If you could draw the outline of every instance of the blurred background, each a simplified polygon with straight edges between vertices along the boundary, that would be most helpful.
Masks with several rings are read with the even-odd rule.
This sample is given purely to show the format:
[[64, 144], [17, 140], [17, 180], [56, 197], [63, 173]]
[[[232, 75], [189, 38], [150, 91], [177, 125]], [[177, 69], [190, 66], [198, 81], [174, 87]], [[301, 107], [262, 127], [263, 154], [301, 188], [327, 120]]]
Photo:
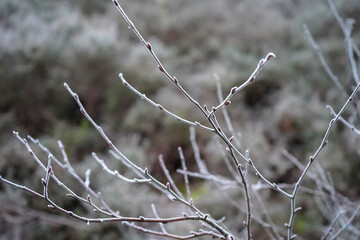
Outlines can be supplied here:
[[[151, 215], [150, 203], [155, 202], [161, 216], [170, 216], [175, 205], [170, 203], [157, 192], [144, 185], [128, 185], [108, 176], [91, 157], [91, 152], [95, 152], [108, 161], [111, 167], [126, 172], [123, 166], [108, 155], [105, 142], [80, 113], [75, 102], [62, 85], [65, 81], [79, 95], [88, 112], [105, 130], [124, 154], [143, 167], [147, 166], [161, 181], [166, 182], [157, 160], [158, 154], [163, 154], [166, 164], [181, 187], [183, 177], [174, 171], [181, 167], [177, 147], [183, 147], [189, 170], [197, 170], [189, 138], [189, 127], [156, 110], [122, 85], [118, 75], [121, 71], [129, 83], [149, 97], [175, 113], [193, 121], [206, 122], [202, 114], [183, 97], [158, 70], [149, 53], [130, 30], [110, 0], [0, 0], [0, 174], [4, 177], [42, 192], [40, 179], [44, 175], [21, 143], [12, 136], [14, 129], [23, 137], [30, 135], [37, 138], [57, 156], [62, 158], [56, 143], [59, 138], [64, 144], [71, 162], [82, 178], [89, 167], [92, 171], [91, 186], [97, 191], [101, 191], [110, 205], [125, 215]], [[331, 117], [325, 105], [330, 104], [337, 110], [346, 101], [323, 69], [304, 33], [302, 25], [307, 24], [333, 70], [345, 86], [352, 86], [347, 67], [343, 34], [325, 1], [245, 0], [197, 0], [189, 1], [147, 0], [120, 1], [125, 10], [145, 39], [149, 41], [169, 72], [177, 77], [187, 91], [203, 105], [212, 106], [217, 104], [215, 73], [219, 75], [224, 94], [247, 79], [261, 58], [273, 51], [277, 56], [262, 70], [255, 83], [233, 98], [228, 109], [236, 131], [240, 132], [243, 149], [249, 149], [257, 167], [271, 181], [282, 183], [293, 183], [301, 173], [280, 152], [284, 148], [304, 163], [319, 145]], [[89, 226], [60, 214], [52, 215], [43, 201], [0, 183], [0, 239], [157, 239], [126, 228], [121, 224], [93, 224]], [[359, 138], [339, 123], [329, 138], [329, 145], [318, 158], [323, 167], [331, 174], [337, 190], [354, 201], [360, 197], [359, 153]], [[209, 182], [191, 178], [190, 182], [194, 199], [201, 208], [220, 218], [225, 215], [232, 230], [240, 232], [245, 215], [230, 207]], [[307, 239], [320, 239], [322, 226], [329, 224], [316, 209], [311, 196], [301, 193], [298, 202], [305, 210], [296, 218], [295, 232]], [[196, 135], [201, 155], [212, 173], [228, 176], [216, 140], [207, 132], [197, 128]], [[272, 191], [264, 190], [262, 197], [275, 223], [280, 226], [287, 220], [289, 203]], [[335, 1], [341, 17], [356, 19], [352, 39], [360, 45], [360, 2], [356, 0]], [[91, 211], [53, 186], [49, 192], [58, 204], [86, 216], [95, 216]], [[55, 173], [78, 194], [86, 196], [84, 189], [61, 169], [56, 167]], [[261, 226], [254, 224], [254, 239], [267, 239], [262, 235]], [[180, 233], [187, 223], [168, 227]], [[33, 146], [40, 158], [46, 162], [47, 156]], [[344, 116], [350, 116], [352, 111], [347, 111]]]

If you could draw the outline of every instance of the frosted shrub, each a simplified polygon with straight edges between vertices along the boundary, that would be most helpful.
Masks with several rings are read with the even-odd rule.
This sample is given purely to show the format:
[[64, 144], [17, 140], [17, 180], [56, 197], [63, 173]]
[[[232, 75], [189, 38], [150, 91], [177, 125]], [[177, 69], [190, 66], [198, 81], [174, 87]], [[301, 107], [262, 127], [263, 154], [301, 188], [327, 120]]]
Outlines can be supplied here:
[[[343, 20], [330, 0], [329, 5], [344, 34], [348, 65], [353, 82], [344, 84], [330, 69], [322, 52], [306, 26], [305, 32], [325, 71], [343, 96], [342, 105], [336, 110], [328, 106], [332, 116], [325, 125], [322, 121], [306, 119], [315, 115], [320, 107], [317, 97], [310, 98], [317, 107], [287, 114], [290, 107], [300, 109], [298, 96], [279, 95], [280, 101], [291, 105], [280, 104], [269, 112], [273, 127], [278, 129], [277, 134], [286, 134], [295, 141], [299, 138], [297, 130], [299, 124], [309, 125], [322, 135], [321, 141], [313, 141], [312, 153], [305, 163], [300, 161], [287, 150], [293, 145], [285, 142], [270, 144], [261, 139], [266, 129], [263, 125], [253, 125], [241, 134], [237, 131], [228, 111], [239, 93], [253, 85], [261, 71], [266, 71], [266, 67], [276, 56], [271, 51], [263, 56], [246, 79], [225, 90], [218, 74], [214, 73], [213, 77], [218, 90], [208, 104], [200, 104], [195, 96], [201, 94], [202, 87], [206, 86], [205, 82], [198, 76], [199, 87], [191, 91], [183, 87], [183, 79], [173, 76], [157, 55], [157, 51], [150, 41], [146, 40], [125, 12], [118, 0], [113, 0], [114, 5], [126, 22], [129, 28], [154, 60], [155, 70], [162, 74], [184, 98], [172, 97], [172, 92], [164, 90], [158, 92], [159, 99], [153, 99], [144, 94], [141, 88], [132, 86], [135, 79], [127, 79], [126, 72], [118, 74], [122, 85], [150, 107], [146, 111], [130, 112], [126, 119], [127, 126], [136, 128], [144, 120], [143, 132], [148, 129], [145, 121], [168, 121], [172, 124], [182, 125], [175, 132], [171, 130], [161, 137], [159, 143], [140, 143], [136, 136], [128, 141], [138, 146], [132, 151], [123, 147], [126, 143], [112, 139], [106, 127], [100, 126], [91, 114], [95, 109], [87, 110], [76, 92], [65, 82], [64, 87], [74, 99], [84, 117], [103, 139], [109, 152], [104, 155], [94, 152], [90, 155], [93, 160], [90, 166], [74, 167], [63, 143], [59, 139], [56, 150], [49, 149], [38, 140], [31, 137], [23, 138], [17, 131], [12, 132], [16, 139], [23, 144], [31, 158], [36, 162], [43, 175], [41, 179], [42, 189], [37, 189], [15, 183], [0, 176], [2, 182], [27, 192], [44, 201], [49, 209], [88, 225], [119, 222], [130, 228], [152, 235], [175, 239], [211, 238], [220, 239], [297, 239], [296, 216], [300, 214], [302, 218], [311, 215], [315, 210], [321, 213], [328, 222], [321, 231], [322, 239], [335, 239], [341, 236], [345, 239], [358, 238], [360, 234], [355, 220], [360, 210], [360, 205], [348, 199], [335, 189], [333, 180], [319, 162], [323, 152], [331, 143], [329, 136], [338, 121], [350, 129], [356, 137], [360, 132], [354, 125], [358, 112], [356, 95], [360, 87], [360, 80], [358, 71], [360, 52], [351, 36], [353, 21], [349, 19]], [[173, 149], [180, 161], [175, 174], [169, 170], [168, 162], [160, 152], [157, 157], [163, 176], [156, 176], [148, 166], [144, 148], [149, 144], [158, 144], [160, 150], [165, 150], [162, 146], [173, 136], [183, 139], [184, 126], [189, 127], [190, 138], [196, 169], [191, 168], [181, 146]], [[87, 36], [80, 35], [73, 41], [80, 53], [89, 45], [100, 44], [104, 51], [111, 51], [110, 45], [116, 45], [115, 28], [111, 27], [97, 31], [86, 31]], [[206, 149], [218, 161], [214, 164], [218, 170], [212, 170], [198, 145], [200, 133], [214, 136]], [[295, 177], [291, 177], [292, 183], [275, 182], [278, 176], [271, 176], [274, 167], [279, 166], [276, 172], [281, 175], [286, 175], [293, 164], [297, 169]], [[65, 204], [69, 198], [95, 212], [72, 211]], [[198, 111], [193, 116], [196, 120], [186, 118], [187, 103]], [[133, 65], [144, 60], [140, 50], [127, 64]], [[312, 205], [302, 207], [304, 195], [299, 192], [310, 195]], [[175, 105], [180, 104], [177, 110], [170, 109], [160, 99], [167, 99]], [[194, 189], [192, 181], [207, 181], [200, 189]], [[83, 187], [85, 194], [74, 190], [74, 181]], [[53, 197], [53, 191], [62, 193], [66, 198], [60, 200]], [[96, 59], [99, 55], [96, 47], [93, 52], [85, 53]], [[89, 70], [80, 77], [97, 78]], [[348, 107], [353, 113], [349, 118], [342, 116]], [[282, 200], [268, 202], [270, 193]], [[288, 213], [285, 220], [277, 212], [285, 209]], [[276, 154], [271, 154], [273, 145], [280, 148]], [[99, 20], [92, 23], [102, 26], [108, 24]], [[151, 70], [151, 65], [147, 62], [141, 67]], [[280, 157], [288, 159], [285, 165], [279, 162]], [[91, 29], [92, 24], [83, 23], [83, 27]], [[65, 170], [72, 181], [62, 175]], [[261, 160], [257, 158], [268, 154], [268, 158]], [[266, 164], [270, 167], [266, 169], [258, 166]], [[162, 54], [172, 56], [171, 50]], [[247, 141], [254, 147], [249, 150]], [[247, 99], [249, 104], [257, 100]], [[312, 184], [304, 185], [306, 179]], [[233, 57], [243, 61], [239, 55]], [[45, 153], [47, 160], [42, 159]], [[138, 48], [137, 44], [130, 47]], [[103, 68], [105, 74], [108, 68]], [[281, 126], [275, 126], [279, 121]], [[120, 44], [124, 48], [129, 46]]]

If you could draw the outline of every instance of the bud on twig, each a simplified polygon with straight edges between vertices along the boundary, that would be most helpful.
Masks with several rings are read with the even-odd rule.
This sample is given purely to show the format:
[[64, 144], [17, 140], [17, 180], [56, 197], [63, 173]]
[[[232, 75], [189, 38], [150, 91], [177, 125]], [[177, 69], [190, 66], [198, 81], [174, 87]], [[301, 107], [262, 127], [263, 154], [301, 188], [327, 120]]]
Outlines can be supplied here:
[[273, 53], [271, 52], [269, 53], [268, 53], [266, 57], [266, 61], [268, 61], [272, 58], [275, 58], [277, 56]]
[[234, 94], [237, 88], [238, 87], [233, 87], [230, 92], [232, 93], [230, 94]]
[[46, 186], [46, 182], [44, 178], [41, 178], [41, 183], [42, 181], [43, 186]]
[[152, 48], [152, 47], [150, 43], [148, 42], [147, 41], [146, 45], [149, 51], [150, 50], [151, 52]]
[[290, 240], [296, 239], [297, 235], [295, 234], [291, 236]]

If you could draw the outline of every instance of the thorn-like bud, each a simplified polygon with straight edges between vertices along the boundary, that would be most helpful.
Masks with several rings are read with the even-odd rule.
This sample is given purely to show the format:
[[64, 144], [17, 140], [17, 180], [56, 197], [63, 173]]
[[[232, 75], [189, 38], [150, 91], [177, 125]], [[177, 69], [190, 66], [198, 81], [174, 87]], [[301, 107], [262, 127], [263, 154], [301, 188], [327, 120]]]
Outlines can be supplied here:
[[219, 132], [222, 132], [221, 128], [219, 127], [217, 128]]
[[184, 212], [182, 214], [186, 219], [188, 216], [188, 214]]
[[139, 217], [141, 221], [145, 221], [145, 218], [143, 216], [139, 216]]
[[349, 102], [353, 101], [352, 100], [352, 98], [349, 98]]
[[175, 84], [178, 84], [178, 81], [176, 77], [174, 75], [173, 80]]
[[158, 69], [162, 72], [164, 72], [164, 70], [162, 66], [160, 65], [158, 65]]
[[285, 223], [284, 226], [285, 228], [289, 228], [289, 224], [287, 223]]
[[32, 151], [30, 150], [28, 150], [28, 152], [32, 157], [34, 155]]
[[225, 105], [227, 105], [231, 104], [231, 101], [227, 101], [226, 100]]
[[233, 141], [234, 137], [235, 136], [231, 136], [229, 140], [231, 143]]
[[237, 88], [238, 87], [233, 87], [230, 92], [232, 93], [230, 94], [234, 94]]
[[114, 3], [117, 8], [118, 6], [118, 2], [115, 0], [113, 0], [113, 4]]
[[330, 122], [331, 127], [334, 123], [335, 121], [335, 118], [333, 118]]
[[163, 107], [159, 104], [157, 104], [157, 107], [161, 110], [163, 110]]
[[314, 158], [313, 156], [310, 156], [309, 159], [310, 162], [313, 162]]
[[75, 100], [79, 100], [79, 98], [77, 94], [75, 93], [74, 92], [73, 96]]
[[128, 85], [128, 84], [124, 79], [122, 82], [125, 87], [129, 86]]
[[302, 210], [302, 207], [299, 207], [295, 209], [294, 212], [295, 213], [297, 213]]
[[227, 147], [226, 146], [226, 150], [230, 155], [231, 152], [229, 148]]
[[91, 203], [91, 196], [89, 194], [87, 197], [88, 202]]
[[216, 111], [216, 107], [212, 107], [212, 111], [215, 112]]
[[204, 105], [204, 110], [207, 111], [207, 107], [208, 106]]
[[46, 206], [51, 209], [55, 209], [56, 208], [52, 205], [50, 204]]
[[85, 110], [82, 106], [80, 109], [80, 112], [85, 115]]
[[74, 198], [75, 196], [73, 194], [67, 193], [66, 196], [69, 197]]
[[166, 186], [167, 190], [170, 190], [170, 183], [168, 182], [167, 181]]
[[68, 215], [73, 216], [74, 214], [71, 210], [70, 212], [69, 210]]
[[246, 229], [247, 225], [246, 221], [243, 221], [243, 224]]
[[275, 58], [277, 56], [273, 53], [271, 52], [269, 53], [268, 53], [266, 57], [266, 61], [268, 61], [272, 58]]
[[46, 182], [44, 178], [41, 178], [41, 183], [42, 181], [43, 186], [46, 186]]
[[278, 190], [279, 189], [276, 183], [274, 183], [272, 184], [274, 189]]
[[192, 198], [190, 200], [190, 205], [193, 206], [194, 204], [194, 202]]
[[147, 41], [146, 45], [149, 51], [150, 50], [151, 52], [152, 48], [152, 47], [150, 43], [148, 42]]
[[114, 146], [112, 142], [110, 141], [109, 140], [108, 144], [110, 148], [114, 148]]
[[204, 220], [208, 220], [207, 219], [209, 215], [207, 214], [205, 214], [204, 219]]
[[148, 168], [145, 168], [144, 173], [146, 175], [148, 175]]
[[253, 162], [249, 157], [248, 159], [249, 163], [252, 167], [253, 166]]
[[259, 173], [256, 173], [256, 177], [259, 178], [260, 178], [260, 177]]
[[322, 147], [325, 147], [327, 145], [328, 141], [329, 140], [325, 140], [323, 143]]
[[200, 122], [195, 121], [195, 124], [198, 126], [202, 125], [199, 123]]
[[297, 235], [295, 234], [291, 236], [290, 240], [296, 239]]
[[249, 82], [252, 83], [255, 81], [255, 77], [252, 77]]

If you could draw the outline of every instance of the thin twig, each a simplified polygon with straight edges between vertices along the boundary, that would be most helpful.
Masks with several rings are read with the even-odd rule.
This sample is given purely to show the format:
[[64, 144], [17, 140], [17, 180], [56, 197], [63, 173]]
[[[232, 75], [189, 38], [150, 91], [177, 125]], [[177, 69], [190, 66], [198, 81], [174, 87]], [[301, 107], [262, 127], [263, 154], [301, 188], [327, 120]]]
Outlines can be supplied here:
[[[160, 219], [160, 218], [157, 212], [155, 205], [152, 203], [151, 206], [153, 212], [156, 218]], [[165, 228], [163, 223], [160, 222], [159, 225], [162, 231], [162, 232], [166, 234], [167, 232]]]
[[331, 233], [332, 233], [334, 226], [342, 214], [346, 213], [345, 212], [344, 210], [340, 210], [335, 217], [329, 226], [327, 231], [326, 231], [324, 235], [321, 239], [322, 240], [326, 240]]
[[333, 73], [326, 60], [320, 48], [314, 39], [308, 28], [306, 24], [304, 24], [303, 27], [305, 33], [307, 37], [307, 38], [318, 57], [320, 61], [320, 62], [327, 74], [337, 87], [343, 93], [346, 98], [348, 95], [344, 87], [339, 81], [338, 77]]
[[310, 167], [321, 151], [327, 144], [329, 135], [335, 124], [339, 118], [353, 99], [359, 90], [360, 86], [360, 82], [353, 91], [352, 93], [345, 103], [336, 115], [329, 123], [329, 125], [327, 129], [319, 146], [315, 152], [312, 156], [310, 156], [308, 163], [302, 173], [295, 185], [293, 192], [291, 195], [291, 213], [289, 221], [286, 225], [288, 229], [288, 240], [292, 239], [292, 228], [295, 216], [296, 211], [295, 204], [295, 198], [299, 187], [304, 179], [304, 178]]
[[183, 194], [181, 192], [177, 187], [177, 186], [171, 176], [169, 171], [166, 166], [163, 159], [163, 155], [162, 154], [158, 156], [158, 159], [161, 167], [168, 181], [176, 193], [182, 198], [184, 198]]
[[210, 231], [194, 232], [193, 231], [188, 235], [183, 236], [161, 232], [156, 231], [141, 227], [132, 223], [133, 224], [125, 222], [124, 223], [125, 225], [132, 228], [142, 231], [145, 233], [148, 233], [154, 235], [171, 238], [173, 239], [184, 240], [191, 239], [203, 236], [211, 236], [212, 238], [225, 240], [228, 239], [220, 235]]
[[330, 240], [333, 240], [338, 238], [347, 228], [353, 221], [357, 216], [360, 210], [360, 203], [357, 208], [353, 213], [351, 217], [350, 217], [346, 223], [347, 224], [344, 224], [342, 228], [337, 231], [333, 236], [331, 236]]
[[187, 172], [187, 168], [184, 155], [181, 147], [178, 147], [178, 151], [182, 167], [182, 168], [184, 172], [184, 181], [186, 192], [186, 199], [189, 201], [191, 197], [191, 194], [189, 181]]
[[208, 127], [203, 125], [198, 122], [193, 122], [185, 119], [179, 116], [168, 110], [161, 105], [157, 103], [156, 103], [150, 99], [144, 94], [143, 94], [136, 89], [127, 82], [123, 76], [122, 72], [121, 74], [120, 72], [119, 76], [122, 81], [123, 85], [132, 91], [142, 99], [149, 103], [153, 106], [169, 115], [179, 121], [187, 124], [193, 126], [197, 126], [209, 131], [214, 132], [214, 129]]

